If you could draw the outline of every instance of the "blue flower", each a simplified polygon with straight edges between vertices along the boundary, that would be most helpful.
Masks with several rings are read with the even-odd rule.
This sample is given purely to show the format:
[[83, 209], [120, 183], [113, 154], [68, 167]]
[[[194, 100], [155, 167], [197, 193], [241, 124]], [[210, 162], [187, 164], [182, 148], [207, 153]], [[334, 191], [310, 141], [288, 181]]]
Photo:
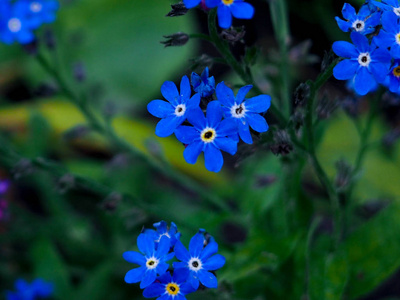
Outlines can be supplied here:
[[177, 232], [177, 227], [175, 223], [171, 221], [171, 225], [169, 229], [168, 230], [167, 224], [165, 221], [161, 221], [152, 225], [157, 229], [155, 230], [151, 229], [147, 229], [144, 231], [146, 235], [147, 234], [151, 235], [155, 243], [157, 249], [158, 244], [160, 241], [161, 237], [165, 236], [166, 237], [170, 240], [170, 247], [173, 247], [178, 239], [180, 238], [180, 233]]
[[226, 29], [230, 27], [232, 23], [232, 14], [235, 18], [242, 19], [251, 19], [254, 14], [254, 10], [253, 6], [247, 3], [242, 0], [206, 0], [206, 6], [210, 8], [217, 7], [218, 22], [220, 27]]
[[195, 7], [200, 4], [201, 0], [183, 0], [184, 4], [186, 7], [187, 8], [189, 9]]
[[138, 248], [142, 254], [135, 251], [128, 251], [123, 254], [124, 259], [132, 263], [140, 265], [141, 267], [128, 271], [125, 277], [125, 282], [130, 283], [136, 283], [140, 281], [140, 288], [145, 288], [154, 282], [157, 276], [165, 273], [169, 266], [166, 262], [174, 257], [174, 253], [168, 253], [170, 249], [170, 239], [164, 236], [162, 236], [156, 250], [155, 243], [152, 237], [146, 234], [140, 234], [137, 240]]
[[185, 269], [188, 271], [188, 281], [196, 290], [199, 286], [199, 281], [205, 286], [209, 288], [216, 288], [218, 284], [217, 278], [209, 271], [214, 271], [220, 268], [225, 264], [225, 257], [217, 253], [218, 249], [218, 245], [213, 239], [204, 247], [205, 238], [203, 234], [204, 230], [200, 230], [191, 240], [189, 246], [189, 252], [179, 240], [175, 246], [175, 253], [180, 262], [174, 262], [173, 265], [176, 270]]
[[375, 84], [375, 81], [382, 83], [385, 79], [391, 64], [391, 57], [388, 50], [380, 48], [377, 49], [374, 43], [370, 45], [366, 37], [356, 32], [351, 32], [351, 38], [354, 44], [343, 41], [338, 41], [333, 44], [332, 49], [338, 56], [348, 58], [343, 60], [336, 65], [333, 71], [333, 74], [336, 79], [342, 80], [346, 80], [354, 78], [354, 87], [356, 92], [361, 95], [367, 94]]
[[54, 288], [52, 283], [45, 281], [41, 279], [36, 279], [30, 284], [26, 281], [22, 279], [18, 279], [15, 283], [15, 287], [17, 291], [15, 292], [8, 291], [6, 294], [6, 300], [33, 300], [41, 298], [47, 298], [51, 296], [53, 292]]
[[396, 15], [400, 17], [400, 1], [398, 0], [382, 0], [382, 2], [374, 1], [372, 1], [373, 4], [378, 7], [384, 11], [393, 11]]
[[400, 59], [400, 29], [399, 18], [392, 12], [385, 12], [382, 16], [382, 28], [379, 33], [374, 39], [377, 46], [386, 48], [390, 48], [390, 53], [394, 59]]
[[363, 5], [357, 15], [354, 8], [349, 4], [345, 3], [342, 10], [342, 14], [346, 22], [338, 17], [335, 18], [340, 29], [345, 32], [351, 31], [355, 31], [365, 35], [371, 33], [375, 31], [375, 27], [380, 24], [380, 16], [381, 18], [380, 12], [375, 12], [371, 11], [368, 5]]
[[257, 132], [266, 132], [269, 128], [265, 119], [259, 114], [267, 111], [271, 103], [271, 97], [267, 95], [261, 95], [245, 100], [246, 95], [252, 87], [252, 85], [248, 85], [240, 88], [235, 98], [233, 91], [222, 82], [217, 85], [216, 92], [217, 98], [223, 106], [224, 114], [227, 119], [231, 119], [237, 124], [239, 136], [245, 143], [252, 144], [253, 141], [250, 132], [249, 126]]
[[395, 61], [395, 62], [388, 75], [388, 79], [387, 83], [385, 82], [391, 92], [396, 93], [400, 93], [400, 61]]
[[56, 12], [60, 6], [56, 0], [20, 0], [20, 2], [24, 3], [25, 9], [28, 16], [31, 27], [35, 29], [39, 28], [43, 23], [51, 23], [55, 21], [56, 17]]
[[191, 89], [189, 80], [187, 76], [184, 76], [181, 81], [180, 86], [180, 94], [178, 91], [176, 85], [170, 81], [165, 81], [161, 88], [161, 93], [168, 102], [161, 100], [154, 100], [149, 103], [147, 107], [149, 113], [156, 117], [161, 118], [156, 127], [156, 135], [160, 137], [166, 137], [172, 134], [176, 128], [186, 120], [187, 113], [191, 110], [199, 107], [200, 99], [200, 94], [195, 94], [191, 99]]
[[12, 4], [8, 1], [3, 0], [0, 4], [0, 40], [7, 44], [11, 44], [15, 41], [21, 44], [27, 44], [33, 41], [35, 37], [32, 31], [34, 29], [29, 19], [29, 14], [27, 14], [26, 5], [23, 1], [19, 1]]
[[196, 290], [190, 284], [186, 282], [187, 275], [187, 271], [183, 269], [178, 269], [174, 271], [172, 278], [169, 271], [157, 278], [157, 281], [146, 288], [143, 293], [143, 296], [147, 298], [160, 297], [156, 299], [165, 300], [186, 300], [185, 295], [193, 292]]
[[202, 72], [201, 76], [193, 72], [191, 75], [191, 83], [195, 92], [200, 94], [202, 98], [203, 97], [208, 97], [212, 95], [214, 93], [215, 89], [215, 80], [213, 76], [208, 78], [209, 74], [209, 70], [207, 66], [203, 72]]
[[200, 153], [204, 152], [206, 170], [214, 172], [218, 172], [221, 170], [223, 163], [223, 159], [220, 149], [233, 155], [237, 152], [237, 142], [227, 137], [237, 133], [236, 124], [231, 120], [225, 120], [221, 121], [223, 114], [221, 106], [218, 101], [211, 101], [207, 107], [207, 118], [205, 118], [203, 113], [200, 108], [196, 108], [188, 114], [188, 121], [195, 126], [180, 126], [175, 130], [175, 134], [178, 140], [189, 146], [187, 146], [183, 154], [186, 161], [191, 164], [195, 164]]

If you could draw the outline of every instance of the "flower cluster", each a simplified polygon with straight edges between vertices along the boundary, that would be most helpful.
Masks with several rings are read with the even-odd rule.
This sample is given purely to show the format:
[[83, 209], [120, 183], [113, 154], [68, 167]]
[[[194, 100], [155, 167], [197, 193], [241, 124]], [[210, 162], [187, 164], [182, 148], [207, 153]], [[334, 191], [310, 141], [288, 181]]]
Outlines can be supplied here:
[[[192, 72], [191, 81], [195, 93], [192, 97], [190, 82], [187, 76], [183, 77], [180, 84], [180, 93], [173, 82], [167, 81], [161, 86], [161, 93], [168, 102], [161, 100], [152, 100], [147, 107], [149, 112], [154, 116], [161, 118], [156, 127], [156, 135], [160, 137], [166, 137], [174, 133], [178, 140], [186, 146], [183, 154], [186, 161], [191, 164], [195, 164], [199, 155], [204, 152], [206, 168], [210, 171], [219, 172], [223, 164], [222, 150], [232, 155], [237, 152], [237, 145], [239, 138], [246, 143], [252, 144], [253, 140], [250, 131], [250, 127], [257, 132], [265, 132], [269, 129], [266, 120], [260, 114], [267, 111], [271, 103], [271, 97], [267, 95], [261, 95], [248, 99], [244, 98], [253, 86], [247, 85], [239, 89], [236, 97], [231, 89], [222, 82], [215, 87], [215, 81], [213, 77], [209, 77], [208, 67], [200, 76]], [[205, 116], [200, 106], [200, 99], [212, 100], [207, 106]], [[194, 126], [181, 125], [186, 121]], [[216, 100], [212, 99], [215, 91]]]
[[15, 1], [5, 0], [0, 0], [0, 41], [7, 44], [13, 44], [15, 41], [21, 44], [27, 44], [34, 41], [35, 37], [33, 32], [45, 23], [50, 23], [54, 22], [56, 17], [55, 14], [58, 9], [59, 5], [56, 0], [19, 0]]
[[254, 14], [254, 10], [253, 6], [247, 3], [242, 0], [204, 0], [206, 1], [198, 0], [182, 0], [187, 8], [192, 8], [202, 4], [202, 7], [206, 9], [217, 7], [218, 23], [220, 27], [226, 29], [232, 26], [232, 16], [239, 19], [251, 19]]
[[[218, 245], [212, 237], [206, 238], [204, 230], [200, 229], [192, 238], [189, 245], [189, 250], [180, 242], [180, 235], [176, 226], [172, 221], [169, 229], [165, 220], [154, 224], [156, 230], [146, 229], [137, 237], [137, 245], [140, 252], [128, 251], [123, 254], [124, 259], [132, 263], [139, 265], [139, 267], [128, 271], [125, 277], [125, 282], [130, 283], [136, 283], [140, 282], [140, 288], [144, 289], [143, 294], [145, 298], [155, 298], [165, 300], [176, 300], [174, 299], [186, 300], [185, 295], [194, 292], [199, 288], [200, 284], [208, 288], [216, 288], [218, 284], [217, 279], [212, 272], [222, 267], [225, 263], [225, 259], [221, 254], [216, 254], [218, 250]], [[173, 259], [175, 256], [179, 262], [173, 262], [172, 270], [167, 262]]]
[[18, 279], [15, 283], [15, 287], [16, 291], [10, 291], [6, 292], [6, 300], [28, 300], [43, 299], [52, 296], [54, 287], [52, 283], [44, 281], [43, 279], [36, 279], [30, 284], [26, 281], [22, 279]]
[[349, 80], [349, 86], [353, 87], [356, 93], [360, 95], [364, 95], [371, 91], [375, 90], [379, 84], [386, 86], [392, 93], [400, 93], [400, 22], [400, 5], [398, 0], [383, 0], [382, 2], [372, 1], [367, 1], [357, 13], [351, 5], [346, 3], [342, 9], [342, 13], [345, 20], [336, 17], [337, 22], [341, 30], [346, 32], [351, 31], [351, 39], [353, 43], [342, 41], [338, 41], [333, 44], [333, 50], [336, 54], [344, 59], [336, 65], [333, 71], [334, 77], [340, 80]]

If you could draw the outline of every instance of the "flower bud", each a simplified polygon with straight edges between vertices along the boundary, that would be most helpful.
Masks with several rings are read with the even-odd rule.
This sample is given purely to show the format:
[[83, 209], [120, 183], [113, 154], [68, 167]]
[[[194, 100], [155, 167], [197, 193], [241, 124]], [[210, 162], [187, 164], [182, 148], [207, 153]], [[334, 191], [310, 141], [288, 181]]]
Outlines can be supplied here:
[[189, 9], [186, 8], [183, 2], [179, 2], [179, 3], [171, 5], [172, 10], [165, 16], [170, 17], [175, 17], [185, 15], [188, 11]]
[[176, 46], [181, 46], [185, 45], [188, 41], [189, 40], [189, 36], [185, 33], [180, 32], [170, 35], [162, 36], [167, 40], [159, 42], [165, 45], [165, 47]]

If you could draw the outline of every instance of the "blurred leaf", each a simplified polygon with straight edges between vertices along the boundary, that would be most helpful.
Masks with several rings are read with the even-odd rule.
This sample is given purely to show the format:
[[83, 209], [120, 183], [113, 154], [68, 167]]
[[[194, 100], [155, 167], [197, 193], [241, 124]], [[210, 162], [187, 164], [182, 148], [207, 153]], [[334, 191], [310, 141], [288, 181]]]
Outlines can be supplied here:
[[331, 300], [342, 299], [349, 276], [349, 265], [347, 260], [346, 253], [340, 253], [340, 252], [328, 257], [325, 264], [325, 290], [324, 292], [326, 300]]
[[54, 246], [50, 240], [46, 238], [42, 238], [36, 240], [31, 249], [31, 254], [34, 266], [35, 272], [35, 276], [39, 277], [52, 282], [55, 286], [55, 294], [58, 299], [64, 299], [66, 300], [71, 299], [72, 286], [70, 285], [68, 272], [66, 266], [59, 255]]
[[23, 149], [24, 151], [24, 155], [30, 158], [34, 158], [39, 156], [43, 156], [47, 152], [49, 144], [49, 139], [50, 129], [49, 125], [47, 121], [40, 113], [36, 111], [32, 111], [30, 115], [29, 122], [29, 133], [28, 140], [26, 144]]

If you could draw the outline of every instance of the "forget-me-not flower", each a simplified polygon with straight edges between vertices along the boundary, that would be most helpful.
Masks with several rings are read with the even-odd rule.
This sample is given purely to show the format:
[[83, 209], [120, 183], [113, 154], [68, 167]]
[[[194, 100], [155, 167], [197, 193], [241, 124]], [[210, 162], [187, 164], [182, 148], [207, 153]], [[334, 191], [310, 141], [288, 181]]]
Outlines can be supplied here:
[[233, 91], [222, 82], [217, 85], [216, 91], [217, 99], [223, 106], [224, 114], [226, 118], [234, 121], [237, 125], [240, 138], [246, 143], [251, 144], [253, 142], [250, 131], [249, 126], [256, 132], [266, 132], [269, 128], [265, 118], [260, 115], [268, 110], [271, 104], [271, 97], [267, 95], [260, 95], [249, 99], [245, 99], [246, 95], [252, 87], [252, 85], [247, 85], [239, 89], [239, 90], [235, 98]]
[[200, 77], [196, 72], [192, 72], [191, 77], [191, 83], [195, 92], [200, 94], [202, 98], [203, 97], [208, 97], [212, 95], [215, 91], [215, 80], [213, 76], [209, 78], [209, 70], [207, 66], [203, 72], [202, 73]]
[[54, 0], [18, 0], [24, 2], [25, 8], [32, 28], [36, 29], [44, 23], [51, 23], [55, 21], [56, 17], [56, 12], [59, 7], [58, 1]]
[[164, 273], [164, 274], [157, 278], [157, 281], [146, 288], [143, 293], [143, 297], [149, 298], [160, 297], [156, 299], [163, 300], [186, 300], [185, 295], [192, 292], [197, 291], [186, 281], [188, 273], [186, 269], [179, 269], [175, 270], [172, 277], [169, 272]]
[[380, 19], [381, 15], [380, 12], [375, 12], [371, 11], [368, 5], [363, 5], [357, 14], [353, 6], [347, 3], [345, 3], [342, 10], [342, 14], [345, 20], [340, 19], [339, 17], [335, 17], [335, 18], [340, 29], [345, 32], [351, 31], [355, 31], [365, 35], [371, 33], [375, 31], [375, 27], [380, 24]]
[[399, 17], [395, 13], [391, 12], [384, 12], [382, 16], [382, 28], [379, 33], [374, 39], [374, 40], [378, 47], [390, 48], [390, 53], [394, 59], [400, 59], [400, 30]]
[[167, 224], [164, 220], [159, 222], [153, 224], [153, 225], [156, 229], [157, 230], [149, 229], [144, 230], [145, 234], [151, 235], [155, 243], [157, 249], [158, 244], [163, 236], [167, 237], [170, 241], [170, 247], [173, 247], [178, 239], [180, 238], [180, 234], [175, 223], [171, 221], [171, 225], [168, 229]]
[[400, 17], [400, 1], [398, 0], [383, 0], [380, 2], [376, 1], [372, 1], [373, 4], [378, 7], [384, 11], [393, 11], [396, 15]]
[[188, 281], [196, 290], [199, 286], [199, 281], [205, 286], [209, 288], [216, 288], [218, 284], [217, 278], [209, 271], [214, 271], [222, 267], [225, 263], [225, 257], [219, 254], [216, 254], [218, 250], [218, 244], [212, 239], [204, 248], [204, 243], [205, 239], [203, 234], [204, 230], [200, 230], [191, 240], [189, 246], [189, 252], [179, 240], [175, 246], [175, 253], [180, 262], [174, 262], [173, 265], [176, 270], [183, 269], [188, 270]]
[[218, 23], [220, 27], [226, 29], [232, 26], [232, 14], [235, 18], [242, 19], [251, 19], [254, 14], [254, 10], [253, 6], [248, 3], [244, 2], [244, 0], [206, 0], [205, 2], [207, 7], [212, 8], [217, 7]]
[[166, 262], [170, 260], [174, 257], [174, 253], [168, 253], [170, 249], [170, 239], [165, 236], [161, 237], [156, 250], [155, 246], [155, 242], [151, 235], [143, 233], [138, 236], [137, 243], [138, 247], [141, 253], [134, 251], [128, 251], [123, 254], [124, 259], [132, 263], [140, 265], [138, 268], [128, 271], [125, 276], [125, 282], [130, 283], [135, 283], [140, 282], [140, 288], [145, 288], [151, 284], [156, 280], [157, 275], [161, 275], [165, 273], [169, 266]]
[[160, 137], [166, 137], [172, 134], [178, 126], [182, 124], [186, 120], [187, 114], [189, 111], [199, 107], [200, 99], [200, 95], [196, 94], [191, 97], [191, 88], [189, 80], [187, 76], [184, 76], [181, 81], [180, 86], [180, 94], [174, 82], [168, 81], [164, 82], [161, 88], [161, 93], [168, 102], [161, 100], [152, 100], [147, 106], [149, 113], [156, 117], [161, 118], [156, 127], [156, 135]]
[[333, 44], [332, 49], [338, 56], [346, 58], [337, 64], [333, 70], [333, 74], [336, 79], [342, 80], [346, 80], [354, 78], [354, 88], [359, 95], [364, 95], [368, 93], [375, 84], [375, 81], [382, 83], [385, 79], [388, 73], [391, 63], [391, 57], [389, 51], [385, 49], [379, 48], [373, 42], [370, 46], [368, 39], [363, 35], [352, 31], [351, 36], [354, 45], [348, 42], [342, 41], [338, 41]]
[[35, 279], [32, 283], [28, 283], [28, 282], [22, 279], [18, 279], [15, 283], [15, 287], [16, 291], [6, 291], [6, 300], [31, 300], [48, 298], [52, 295], [54, 288], [53, 283], [47, 282], [42, 279]]
[[237, 133], [236, 123], [228, 119], [222, 120], [223, 114], [221, 106], [218, 101], [211, 101], [207, 107], [207, 117], [205, 117], [201, 109], [197, 108], [191, 111], [187, 116], [188, 120], [194, 127], [188, 126], [179, 126], [175, 131], [175, 135], [179, 141], [187, 145], [187, 146], [183, 154], [186, 161], [191, 164], [195, 164], [200, 153], [204, 152], [206, 170], [214, 172], [218, 172], [221, 170], [223, 163], [223, 157], [220, 149], [233, 155], [237, 152], [237, 142], [227, 137]]

